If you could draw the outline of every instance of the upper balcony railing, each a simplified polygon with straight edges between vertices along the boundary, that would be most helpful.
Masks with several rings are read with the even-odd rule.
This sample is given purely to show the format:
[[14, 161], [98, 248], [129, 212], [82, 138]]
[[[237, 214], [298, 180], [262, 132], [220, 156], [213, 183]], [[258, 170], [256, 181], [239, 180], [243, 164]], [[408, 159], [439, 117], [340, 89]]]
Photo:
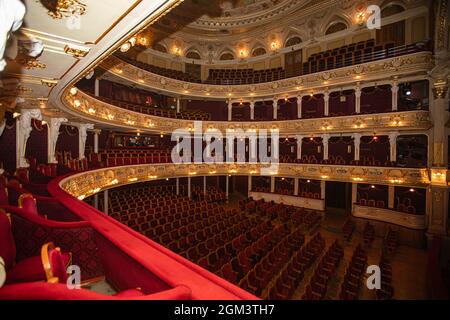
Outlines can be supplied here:
[[394, 77], [401, 79], [412, 75], [424, 76], [433, 67], [432, 52], [426, 51], [427, 46], [408, 46], [389, 49], [376, 54], [372, 54], [370, 62], [363, 54], [356, 60], [352, 58], [358, 64], [344, 65], [349, 63], [343, 57], [342, 66], [338, 63], [338, 68], [320, 71], [322, 67], [309, 69], [309, 73], [299, 75], [288, 78], [253, 84], [240, 84], [218, 85], [203, 83], [196, 83], [172, 78], [141, 69], [115, 56], [110, 57], [102, 63], [100, 67], [117, 77], [138, 85], [143, 88], [174, 94], [178, 96], [197, 97], [204, 99], [245, 99], [254, 100], [258, 98], [272, 98], [276, 96], [284, 97], [288, 95], [296, 96], [300, 92], [306, 93], [321, 88], [341, 88], [342, 86], [355, 84], [355, 82], [369, 82], [385, 80]]

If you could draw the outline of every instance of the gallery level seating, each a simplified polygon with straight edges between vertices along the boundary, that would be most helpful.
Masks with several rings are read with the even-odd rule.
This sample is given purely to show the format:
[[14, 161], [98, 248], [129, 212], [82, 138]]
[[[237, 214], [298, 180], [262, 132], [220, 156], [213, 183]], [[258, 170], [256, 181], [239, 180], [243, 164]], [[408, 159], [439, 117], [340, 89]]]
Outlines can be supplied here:
[[[429, 50], [428, 43], [422, 42], [406, 45], [396, 47], [394, 42], [390, 42], [378, 45], [373, 38], [368, 40], [350, 44], [310, 55], [307, 60], [294, 66], [294, 72], [289, 73], [289, 76], [295, 76], [304, 75], [331, 70], [335, 69], [379, 60]], [[276, 68], [259, 70], [249, 69], [210, 69], [208, 78], [204, 82], [208, 84], [219, 85], [238, 85], [260, 83], [274, 81], [288, 77], [285, 69], [280, 67]], [[200, 79], [196, 78], [189, 74], [179, 71], [157, 67], [131, 59], [123, 55], [119, 55], [119, 58], [142, 69], [158, 74], [183, 81], [201, 83]]]
[[139, 113], [141, 113], [159, 117], [165, 117], [178, 119], [195, 120], [200, 120], [205, 121], [210, 120], [211, 115], [208, 113], [200, 111], [183, 111], [178, 113], [174, 110], [165, 108], [159, 108], [152, 106], [145, 105], [128, 102], [127, 101], [115, 100], [110, 98], [98, 96], [94, 98], [112, 105], [125, 109]]
[[167, 77], [188, 82], [194, 82], [201, 83], [201, 80], [191, 74], [180, 71], [160, 67], [137, 61], [128, 57], [125, 55], [116, 53], [115, 55], [121, 59], [137, 67], [156, 74]]

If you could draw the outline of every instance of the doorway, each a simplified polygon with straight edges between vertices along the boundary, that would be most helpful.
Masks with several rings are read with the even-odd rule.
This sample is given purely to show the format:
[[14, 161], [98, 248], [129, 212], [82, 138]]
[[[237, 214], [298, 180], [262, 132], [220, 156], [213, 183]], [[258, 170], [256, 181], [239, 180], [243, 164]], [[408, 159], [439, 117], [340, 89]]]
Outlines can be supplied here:
[[351, 214], [352, 206], [352, 183], [342, 182], [327, 181], [325, 185], [325, 206], [327, 214], [341, 214], [346, 216]]

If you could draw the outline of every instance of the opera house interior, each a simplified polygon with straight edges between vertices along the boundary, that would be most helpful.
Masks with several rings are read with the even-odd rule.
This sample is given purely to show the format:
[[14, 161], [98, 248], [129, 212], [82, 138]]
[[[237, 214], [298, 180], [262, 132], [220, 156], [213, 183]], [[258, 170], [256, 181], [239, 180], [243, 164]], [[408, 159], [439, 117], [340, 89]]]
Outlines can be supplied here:
[[0, 300], [420, 300], [449, 299], [450, 269], [449, 155], [450, 5], [448, 0], [78, 0], [0, 0]]

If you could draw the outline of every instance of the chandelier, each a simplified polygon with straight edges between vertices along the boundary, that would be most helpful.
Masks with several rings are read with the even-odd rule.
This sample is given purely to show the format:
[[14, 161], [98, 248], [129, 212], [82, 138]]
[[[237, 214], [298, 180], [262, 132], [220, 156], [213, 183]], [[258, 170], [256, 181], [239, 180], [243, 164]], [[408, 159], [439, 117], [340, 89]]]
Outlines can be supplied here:
[[38, 0], [48, 11], [49, 16], [55, 19], [61, 19], [64, 17], [69, 17], [77, 15], [78, 16], [85, 14], [86, 9], [86, 5], [77, 0]]

